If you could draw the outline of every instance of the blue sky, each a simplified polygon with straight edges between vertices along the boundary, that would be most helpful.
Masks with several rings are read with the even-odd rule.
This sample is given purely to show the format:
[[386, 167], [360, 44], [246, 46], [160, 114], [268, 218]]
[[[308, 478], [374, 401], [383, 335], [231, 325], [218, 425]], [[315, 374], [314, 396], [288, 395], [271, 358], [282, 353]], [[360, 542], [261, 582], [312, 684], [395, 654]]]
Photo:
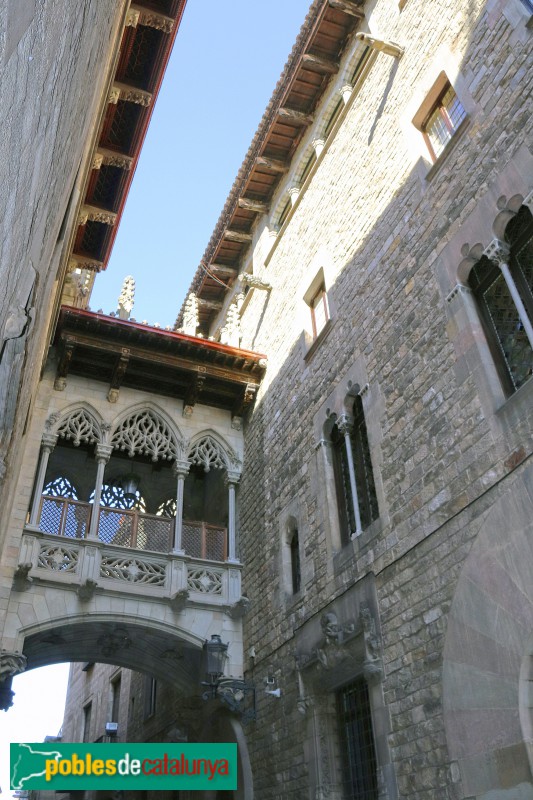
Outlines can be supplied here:
[[239, 0], [223, 3], [218, 0], [189, 0], [155, 109], [107, 271], [97, 277], [90, 304], [92, 310], [115, 311], [122, 280], [131, 273], [136, 281], [136, 300], [132, 317], [165, 326], [173, 324], [241, 164], [310, 6], [310, 0], [271, 0], [268, 4]]

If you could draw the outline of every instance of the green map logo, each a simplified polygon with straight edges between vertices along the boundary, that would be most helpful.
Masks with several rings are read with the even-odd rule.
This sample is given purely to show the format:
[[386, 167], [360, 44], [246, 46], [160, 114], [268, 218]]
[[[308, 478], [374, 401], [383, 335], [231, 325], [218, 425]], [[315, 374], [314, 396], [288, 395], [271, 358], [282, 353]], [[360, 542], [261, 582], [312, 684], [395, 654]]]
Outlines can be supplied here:
[[236, 743], [172, 744], [160, 743], [141, 744], [115, 743], [71, 744], [56, 743], [52, 745], [34, 743], [10, 744], [11, 790], [47, 789], [51, 791], [98, 789], [104, 790], [125, 789], [145, 789], [232, 790], [237, 789], [237, 747]]

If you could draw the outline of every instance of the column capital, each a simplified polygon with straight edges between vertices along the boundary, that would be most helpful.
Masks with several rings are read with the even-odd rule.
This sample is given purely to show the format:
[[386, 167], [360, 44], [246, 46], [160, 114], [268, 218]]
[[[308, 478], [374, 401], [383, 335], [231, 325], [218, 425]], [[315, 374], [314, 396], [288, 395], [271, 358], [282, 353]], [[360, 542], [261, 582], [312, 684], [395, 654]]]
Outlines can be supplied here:
[[173, 470], [175, 475], [179, 478], [185, 478], [188, 474], [190, 470], [191, 465], [189, 461], [178, 459], [176, 459], [173, 466]]
[[45, 451], [51, 452], [55, 448], [58, 438], [58, 434], [44, 433], [42, 437], [42, 446]]
[[337, 426], [341, 434], [345, 436], [350, 434], [352, 430], [353, 426], [354, 419], [350, 414], [344, 413], [337, 420]]
[[101, 461], [107, 463], [112, 455], [113, 449], [112, 445], [107, 445], [99, 443], [96, 446], [95, 452], [97, 461]]
[[488, 259], [500, 265], [508, 262], [510, 252], [510, 248], [508, 244], [499, 238], [495, 238], [491, 242], [484, 250], [483, 253]]
[[233, 470], [228, 470], [226, 474], [225, 479], [226, 485], [235, 485], [239, 483], [241, 475], [241, 473], [237, 471]]
[[338, 90], [341, 95], [345, 106], [350, 98], [353, 91], [353, 87], [350, 83], [346, 83]]

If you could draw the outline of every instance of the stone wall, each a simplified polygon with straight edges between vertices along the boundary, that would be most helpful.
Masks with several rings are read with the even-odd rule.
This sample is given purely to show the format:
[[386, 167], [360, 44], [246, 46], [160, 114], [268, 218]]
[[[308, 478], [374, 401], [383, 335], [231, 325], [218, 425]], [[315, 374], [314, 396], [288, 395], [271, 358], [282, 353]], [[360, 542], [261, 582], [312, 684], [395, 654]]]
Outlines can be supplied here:
[[[58, 288], [64, 277], [60, 272], [76, 216], [79, 197], [87, 172], [89, 152], [117, 50], [112, 45], [121, 33], [126, 0], [110, 4], [87, 0], [78, 3], [10, 0], [0, 8], [0, 60], [2, 67], [0, 100], [3, 110], [3, 134], [0, 138], [0, 205], [3, 211], [0, 226], [0, 327], [2, 344], [0, 367], [0, 476], [4, 480], [1, 508], [6, 508], [20, 462], [20, 442], [31, 399], [34, 395], [48, 344]], [[3, 525], [0, 529], [0, 544], [3, 537]]]
[[[265, 219], [256, 228], [254, 270], [274, 286], [267, 303], [265, 292], [254, 291], [242, 313], [243, 345], [268, 354], [268, 368], [251, 421], [246, 426], [245, 468], [240, 494], [243, 582], [253, 604], [245, 625], [248, 672], [258, 687], [258, 724], [249, 733], [256, 794], [262, 800], [341, 795], [334, 726], [328, 744], [311, 732], [313, 714], [326, 730], [329, 712], [314, 688], [314, 711], [298, 712], [303, 686], [293, 658], [306, 638], [311, 623], [348, 596], [355, 618], [364, 579], [373, 577], [383, 674], [379, 764], [383, 777], [380, 798], [533, 797], [533, 785], [523, 745], [517, 742], [519, 656], [515, 646], [507, 670], [515, 687], [505, 699], [513, 723], [502, 722], [500, 745], [491, 735], [489, 716], [483, 718], [478, 750], [486, 761], [484, 770], [461, 759], [446, 734], [443, 710], [443, 664], [448, 618], [459, 576], [489, 508], [506, 492], [517, 504], [514, 531], [531, 525], [531, 496], [514, 478], [529, 465], [532, 449], [532, 382], [507, 400], [496, 388], [479, 352], [481, 333], [468, 326], [449, 295], [460, 279], [461, 247], [490, 243], [498, 215], [513, 196], [526, 197], [533, 188], [531, 101], [531, 35], [526, 8], [521, 2], [453, 2], [436, 5], [409, 0], [399, 12], [391, 2], [365, 3], [366, 22], [371, 32], [406, 47], [401, 61], [380, 52], [271, 252]], [[343, 411], [343, 399], [356, 387], [361, 387], [380, 513], [379, 519], [346, 547], [337, 547], [327, 450], [320, 442], [328, 411]], [[445, 71], [468, 114], [468, 121], [436, 166], [430, 164], [423, 137], [411, 122], [441, 72]], [[304, 332], [310, 311], [303, 298], [319, 270], [323, 269], [332, 321], [312, 352]], [[284, 576], [285, 525], [289, 515], [299, 519], [302, 590], [293, 596]], [[472, 711], [471, 698], [448, 698], [459, 717]], [[263, 694], [266, 677], [273, 677], [283, 692], [279, 700]], [[502, 767], [505, 747], [519, 748], [514, 771]], [[524, 597], [523, 628], [533, 623], [530, 604]], [[463, 632], [462, 646], [467, 649], [469, 637]], [[472, 617], [482, 617], [482, 603]]]

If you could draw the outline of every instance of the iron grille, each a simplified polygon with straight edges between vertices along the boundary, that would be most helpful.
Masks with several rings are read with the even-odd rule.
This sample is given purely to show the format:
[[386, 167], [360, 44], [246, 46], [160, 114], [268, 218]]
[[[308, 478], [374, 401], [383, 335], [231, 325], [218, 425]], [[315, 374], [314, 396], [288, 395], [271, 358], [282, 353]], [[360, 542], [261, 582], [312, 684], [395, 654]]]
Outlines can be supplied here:
[[81, 252], [89, 255], [97, 259], [102, 256], [105, 239], [108, 232], [109, 228], [106, 224], [89, 220], [85, 226], [83, 237], [80, 248]]
[[174, 520], [170, 519], [121, 509], [104, 508], [100, 509], [98, 532], [99, 539], [106, 543], [129, 548], [159, 552], [169, 552], [172, 544]]
[[91, 508], [90, 504], [81, 503], [67, 498], [59, 498], [43, 496], [41, 503], [40, 530], [46, 533], [80, 539], [87, 537], [91, 513]]
[[102, 207], [113, 211], [117, 210], [117, 202], [119, 195], [119, 190], [121, 179], [124, 175], [124, 171], [118, 167], [110, 165], [103, 164], [98, 171], [98, 175], [94, 189], [92, 193], [91, 201]]
[[158, 54], [161, 41], [162, 33], [157, 29], [142, 25], [138, 25], [136, 29], [135, 37], [133, 41], [131, 52], [124, 73], [124, 78], [125, 82], [133, 84], [139, 88], [144, 89], [149, 89], [150, 80], [153, 70], [153, 66]]
[[117, 149], [129, 155], [137, 124], [142, 107], [134, 103], [119, 100], [113, 110], [113, 116], [110, 128], [103, 144], [113, 149]]
[[208, 524], [203, 522], [189, 521], [183, 521], [182, 530], [182, 545], [185, 552], [192, 557], [216, 561], [224, 561], [226, 558], [227, 529], [221, 527]]
[[348, 800], [378, 800], [377, 765], [368, 688], [364, 679], [359, 679], [340, 690], [337, 697], [339, 718], [343, 751], [344, 781], [344, 797]]

